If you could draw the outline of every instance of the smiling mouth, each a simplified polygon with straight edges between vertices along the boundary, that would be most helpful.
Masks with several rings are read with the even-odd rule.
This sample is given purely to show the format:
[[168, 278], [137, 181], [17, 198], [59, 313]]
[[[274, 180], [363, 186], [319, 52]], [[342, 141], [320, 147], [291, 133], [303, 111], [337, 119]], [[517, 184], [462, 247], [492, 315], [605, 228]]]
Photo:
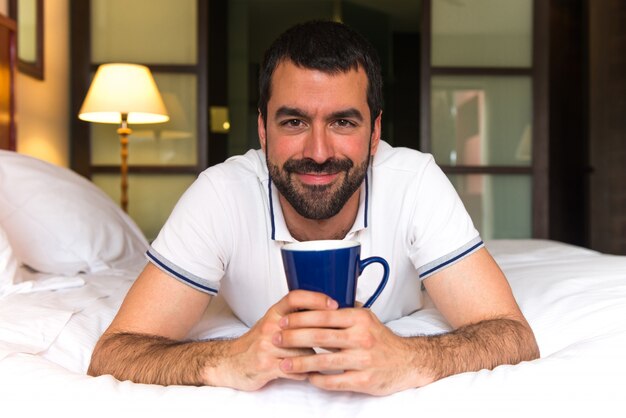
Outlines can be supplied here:
[[310, 186], [324, 186], [329, 185], [334, 182], [339, 175], [339, 172], [333, 173], [317, 173], [294, 173], [302, 184]]
[[283, 166], [283, 169], [288, 176], [295, 177], [295, 181], [304, 187], [309, 188], [322, 188], [326, 189], [336, 183], [343, 173], [346, 177], [353, 166], [352, 160], [346, 159], [338, 159], [332, 158], [322, 163], [318, 163], [311, 159], [307, 158], [299, 160], [288, 159]]

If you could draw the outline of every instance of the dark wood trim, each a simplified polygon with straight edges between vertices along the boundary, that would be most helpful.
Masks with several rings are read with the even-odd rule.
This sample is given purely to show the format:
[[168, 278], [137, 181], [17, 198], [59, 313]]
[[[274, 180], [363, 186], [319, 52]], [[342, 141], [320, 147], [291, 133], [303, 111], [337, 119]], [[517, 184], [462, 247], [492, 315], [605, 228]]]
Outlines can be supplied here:
[[3, 16], [5, 15], [0, 14], [0, 25], [1, 25], [7, 28], [13, 32], [17, 32], [17, 25], [15, 19], [9, 17]]
[[36, 54], [37, 58], [35, 65], [33, 67], [36, 73], [36, 77], [42, 80], [44, 79], [45, 69], [45, 41], [44, 37], [45, 29], [45, 9], [43, 0], [37, 0], [37, 46], [37, 50]]
[[440, 167], [446, 174], [482, 174], [513, 175], [529, 175], [533, 174], [533, 168], [529, 166], [526, 167], [522, 166], [450, 166], [440, 165]]
[[[589, 2], [585, 0], [581, 0], [581, 12], [580, 29], [582, 33], [581, 50], [579, 66], [581, 71], [581, 100], [580, 104], [581, 118], [581, 135], [583, 136], [584, 148], [581, 159], [583, 178], [581, 183], [585, 192], [584, 197], [585, 202], [581, 210], [583, 226], [581, 232], [583, 239], [579, 244], [589, 248], [591, 244], [590, 228], [590, 208], [592, 197], [590, 191], [590, 176], [592, 172], [591, 162], [590, 164], [591, 147], [590, 140], [591, 136], [590, 129], [590, 75], [589, 71], [590, 53], [590, 41]], [[622, 29], [622, 45], [626, 44], [624, 41], [626, 32]], [[622, 6], [622, 11], [626, 11], [626, 7]], [[624, 72], [617, 71], [618, 75]], [[622, 19], [622, 25], [626, 20]], [[626, 249], [621, 252], [626, 253]], [[623, 18], [626, 14], [622, 14]]]
[[432, 149], [431, 144], [431, 43], [432, 39], [431, 28], [431, 17], [432, 7], [431, 0], [423, 0], [421, 8], [421, 48], [420, 87], [420, 128], [419, 149], [423, 152], [431, 152]]
[[592, 249], [611, 254], [626, 255], [626, 77], [626, 61], [624, 53], [626, 49], [626, 2], [622, 0], [611, 0], [605, 1], [587, 0], [585, 7], [587, 13], [588, 47], [587, 79], [588, 87], [588, 161], [591, 166], [592, 172], [588, 179], [589, 183], [588, 201], [589, 207], [588, 224], [589, 244]]
[[1, 25], [9, 29], [10, 31], [15, 32], [17, 31], [17, 26], [16, 22], [13, 18], [7, 17], [1, 14], [0, 15], [0, 25]]
[[543, 0], [534, 0], [533, 5], [533, 120], [532, 135], [533, 139], [532, 158], [533, 164], [532, 211], [532, 238], [549, 238], [550, 210], [549, 169], [549, 80], [549, 23], [550, 3]]
[[[228, 106], [228, 5], [227, 0], [211, 0], [208, 4], [208, 63], [212, 64], [208, 68], [208, 107], [215, 106]], [[228, 134], [212, 132], [208, 130], [208, 162], [210, 166], [223, 162], [228, 156]], [[210, 125], [209, 114], [207, 108], [207, 125]]]
[[209, 60], [208, 55], [210, 49], [208, 31], [209, 20], [210, 18], [209, 9], [211, 1], [198, 0], [198, 24], [197, 43], [198, 47], [197, 56], [197, 104], [198, 108], [197, 131], [199, 140], [197, 144], [197, 160], [199, 169], [198, 172], [209, 166], [209, 143], [211, 139], [209, 135], [208, 108], [208, 96]]
[[4, 16], [0, 14], [0, 36], [2, 43], [2, 51], [0, 59], [3, 70], [3, 75], [8, 75], [8, 77], [0, 80], [2, 91], [0, 92], [2, 103], [0, 111], [5, 112], [5, 117], [0, 122], [0, 149], [3, 149], [15, 151], [17, 147], [17, 136], [15, 112], [15, 84], [17, 53], [16, 43], [17, 39], [16, 33], [17, 27], [15, 20]]
[[[35, 28], [36, 42], [35, 61], [33, 62], [24, 61], [17, 56], [17, 62], [19, 71], [30, 76], [40, 80], [44, 80], [44, 21], [45, 17], [44, 12], [44, 0], [36, 0], [36, 17]], [[9, 16], [14, 19], [18, 20], [19, 9], [17, 0], [9, 0], [8, 6]]]
[[[178, 166], [140, 165], [132, 165], [128, 167], [128, 172], [138, 174], [197, 174], [199, 170], [197, 166]], [[120, 174], [120, 165], [93, 165], [91, 168], [91, 174]]]
[[[588, 245], [586, 230], [586, 202], [588, 202], [587, 181], [588, 161], [589, 153], [586, 105], [586, 94], [588, 82], [586, 72], [586, 59], [587, 37], [585, 30], [589, 17], [585, 12], [585, 0], [551, 0], [549, 11], [549, 40], [548, 91], [548, 107], [549, 123], [547, 136], [549, 140], [548, 167], [549, 221], [548, 238], [583, 246]], [[611, 90], [615, 89], [619, 92], [619, 84], [612, 83]], [[607, 95], [603, 103], [610, 103]], [[594, 142], [600, 139], [594, 135]]]
[[431, 76], [441, 75], [454, 76], [452, 75], [467, 76], [532, 76], [534, 70], [530, 67], [526, 68], [512, 68], [490, 67], [431, 67]]
[[90, 68], [91, 47], [89, 22], [91, 1], [71, 0], [69, 4], [70, 10], [70, 109], [69, 117], [70, 133], [70, 165], [73, 170], [89, 179], [91, 174], [90, 155], [91, 157], [90, 128], [89, 123], [78, 119], [78, 113], [89, 87], [91, 79]]

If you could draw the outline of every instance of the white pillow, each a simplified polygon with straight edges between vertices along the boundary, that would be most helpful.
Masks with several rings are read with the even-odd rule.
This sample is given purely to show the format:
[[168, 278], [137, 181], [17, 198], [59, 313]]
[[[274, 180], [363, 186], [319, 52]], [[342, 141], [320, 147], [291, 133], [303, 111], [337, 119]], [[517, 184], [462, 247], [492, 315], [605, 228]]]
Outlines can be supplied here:
[[17, 280], [19, 263], [14, 256], [13, 251], [7, 236], [0, 224], [0, 296], [5, 295]]
[[95, 272], [110, 268], [125, 268], [136, 264], [138, 258], [143, 258], [149, 244], [137, 226], [104, 192], [84, 178], [68, 169], [56, 166], [31, 157], [8, 151], [0, 151], [0, 225], [4, 228], [17, 259], [37, 271], [63, 275], [73, 275], [79, 272]]

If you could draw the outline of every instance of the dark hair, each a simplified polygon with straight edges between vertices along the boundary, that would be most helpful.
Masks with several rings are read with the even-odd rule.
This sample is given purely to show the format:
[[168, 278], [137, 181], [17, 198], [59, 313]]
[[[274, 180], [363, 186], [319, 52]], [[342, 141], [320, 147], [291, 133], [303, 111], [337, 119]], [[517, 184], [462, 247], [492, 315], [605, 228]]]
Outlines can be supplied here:
[[288, 60], [300, 67], [318, 70], [330, 74], [363, 68], [368, 78], [367, 100], [371, 116], [372, 125], [382, 109], [382, 79], [380, 65], [377, 53], [369, 42], [361, 35], [344, 24], [330, 21], [312, 21], [300, 24], [289, 29], [277, 38], [265, 53], [259, 76], [259, 91], [260, 95], [258, 106], [265, 122], [267, 122], [267, 106], [271, 93], [271, 79], [274, 71], [280, 62]]

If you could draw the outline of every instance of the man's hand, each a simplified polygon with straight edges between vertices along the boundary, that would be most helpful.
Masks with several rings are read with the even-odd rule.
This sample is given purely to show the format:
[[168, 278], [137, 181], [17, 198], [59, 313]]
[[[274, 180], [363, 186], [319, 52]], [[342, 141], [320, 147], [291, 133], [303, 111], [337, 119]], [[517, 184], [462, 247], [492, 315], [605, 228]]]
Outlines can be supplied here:
[[210, 361], [203, 373], [205, 384], [217, 386], [226, 386], [246, 391], [256, 390], [273, 380], [279, 378], [283, 378], [295, 380], [305, 380], [308, 376], [306, 372], [299, 372], [295, 373], [281, 369], [280, 365], [285, 359], [315, 354], [310, 345], [299, 345], [286, 346], [276, 345], [277, 337], [282, 330], [279, 323], [286, 315], [304, 309], [322, 313], [337, 310], [337, 303], [324, 294], [304, 291], [292, 291], [268, 310], [264, 317], [257, 322], [248, 332], [237, 339], [228, 342], [222, 355], [218, 356], [220, 361]]
[[[360, 308], [353, 309], [293, 311], [282, 317], [278, 323], [282, 330], [274, 336], [274, 345], [288, 349], [299, 347], [324, 347], [328, 352], [323, 354], [285, 357], [280, 363], [280, 369], [287, 375], [308, 375], [309, 381], [314, 385], [327, 390], [360, 392], [375, 395], [391, 394], [401, 390], [423, 386], [434, 381], [454, 374], [493, 368], [501, 364], [514, 364], [539, 357], [538, 352], [531, 329], [521, 315], [486, 315], [474, 322], [462, 324], [452, 332], [430, 336], [402, 337], [396, 335], [379, 321], [371, 310]], [[294, 295], [293, 304], [302, 305], [295, 300], [304, 294]]]
[[[284, 348], [303, 347], [323, 347], [332, 352], [314, 355], [285, 357], [280, 363], [280, 368], [285, 374], [309, 375], [309, 381], [314, 385], [327, 390], [354, 391], [377, 395], [384, 395], [426, 384], [434, 380], [430, 372], [415, 368], [418, 353], [409, 340], [396, 335], [379, 321], [375, 314], [368, 309], [356, 308], [331, 311], [315, 311], [293, 312], [285, 316], [279, 321], [282, 331], [276, 334], [275, 344]], [[341, 373], [324, 373], [341, 370]]]

